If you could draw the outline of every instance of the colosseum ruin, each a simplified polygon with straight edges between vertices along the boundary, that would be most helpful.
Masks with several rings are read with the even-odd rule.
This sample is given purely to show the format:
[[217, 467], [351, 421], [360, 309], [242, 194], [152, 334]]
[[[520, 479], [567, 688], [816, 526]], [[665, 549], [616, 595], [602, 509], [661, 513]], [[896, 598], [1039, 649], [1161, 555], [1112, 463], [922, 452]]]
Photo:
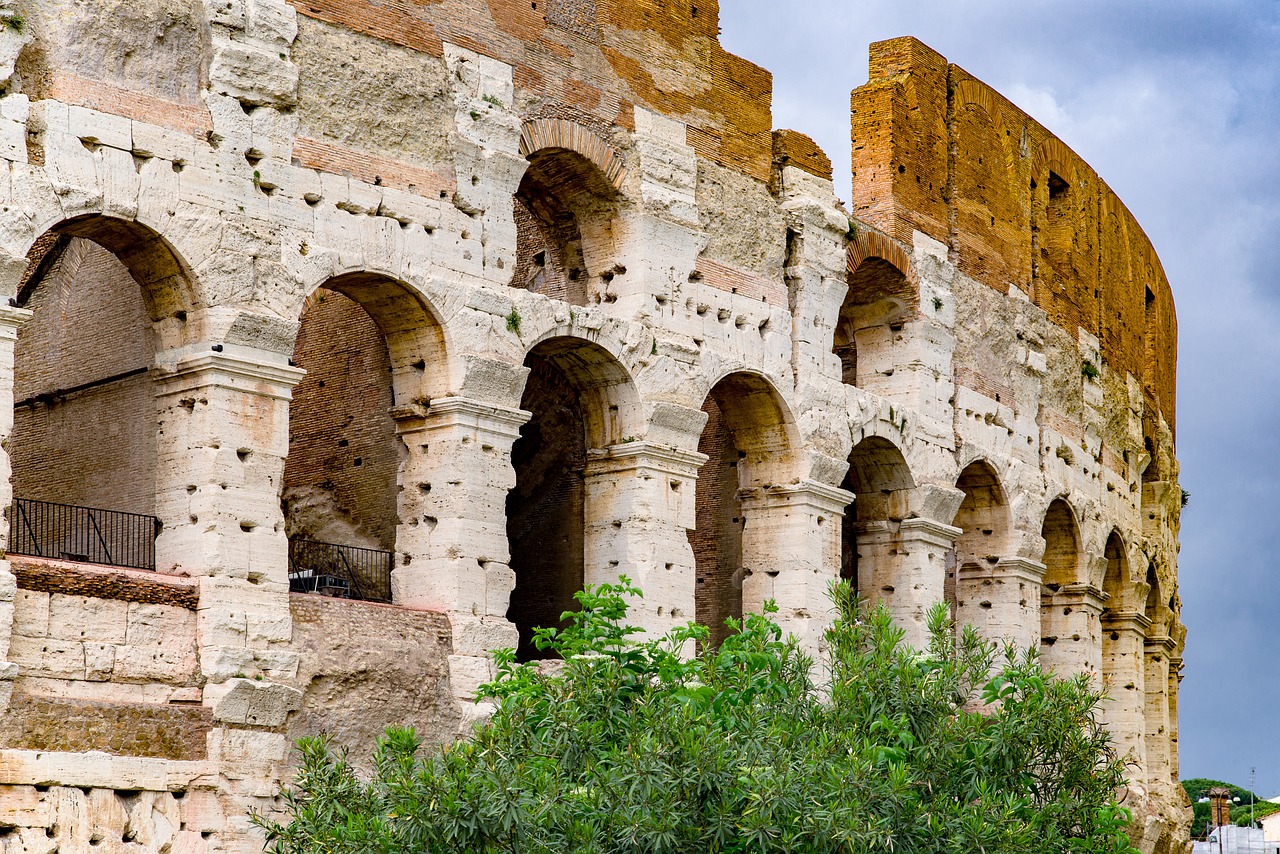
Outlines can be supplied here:
[[[1102, 178], [1048, 130], [987, 85], [911, 37], [871, 45], [869, 82], [850, 96], [853, 175], [833, 177], [829, 158], [801, 131], [772, 129], [770, 73], [722, 49], [714, 0], [13, 0], [0, 9], [0, 452], [6, 559], [0, 562], [0, 850], [11, 853], [260, 852], [247, 811], [272, 807], [297, 737], [327, 730], [362, 752], [387, 723], [411, 723], [435, 743], [455, 738], [486, 712], [474, 695], [500, 646], [531, 658], [530, 628], [554, 622], [580, 586], [629, 574], [646, 593], [637, 621], [655, 632], [693, 619], [712, 627], [773, 598], [785, 629], [816, 647], [829, 620], [828, 581], [846, 577], [920, 641], [926, 607], [941, 600], [986, 636], [1035, 647], [1057, 673], [1091, 672], [1109, 689], [1105, 718], [1131, 762], [1135, 837], [1144, 852], [1183, 852], [1189, 817], [1177, 779], [1177, 697], [1184, 638], [1176, 576], [1181, 493], [1174, 454], [1176, 325], [1172, 292], [1148, 238]], [[851, 211], [835, 195], [852, 181]]]

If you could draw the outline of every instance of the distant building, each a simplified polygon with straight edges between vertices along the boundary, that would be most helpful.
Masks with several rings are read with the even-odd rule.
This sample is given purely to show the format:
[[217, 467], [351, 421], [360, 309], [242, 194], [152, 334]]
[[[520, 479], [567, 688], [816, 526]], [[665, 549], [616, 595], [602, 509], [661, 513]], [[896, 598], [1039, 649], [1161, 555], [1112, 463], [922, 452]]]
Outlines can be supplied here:
[[1192, 854], [1257, 854], [1280, 854], [1280, 842], [1266, 838], [1263, 828], [1249, 828], [1225, 825], [1213, 829], [1210, 833], [1207, 841], [1195, 841], [1192, 846]]
[[1258, 819], [1264, 833], [1264, 837], [1267, 842], [1280, 842], [1280, 811]]

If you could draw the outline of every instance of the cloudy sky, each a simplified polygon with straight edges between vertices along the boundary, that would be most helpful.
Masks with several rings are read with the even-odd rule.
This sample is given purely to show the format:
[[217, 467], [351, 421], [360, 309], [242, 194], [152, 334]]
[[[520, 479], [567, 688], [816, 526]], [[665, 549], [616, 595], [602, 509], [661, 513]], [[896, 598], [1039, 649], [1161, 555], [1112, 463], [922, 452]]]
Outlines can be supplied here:
[[1135, 214], [1157, 249], [1173, 287], [1180, 325], [1178, 445], [1183, 485], [1192, 495], [1183, 517], [1180, 567], [1183, 619], [1189, 630], [1181, 695], [1181, 776], [1212, 777], [1247, 785], [1251, 766], [1257, 766], [1257, 789], [1266, 797], [1280, 792], [1280, 0], [1074, 0], [1070, 3], [1041, 0], [790, 0], [722, 0], [722, 43], [774, 73], [774, 127], [803, 130], [817, 140], [834, 162], [837, 193], [849, 200], [849, 91], [867, 80], [867, 44], [895, 36], [913, 34], [1026, 109], [1092, 165]]

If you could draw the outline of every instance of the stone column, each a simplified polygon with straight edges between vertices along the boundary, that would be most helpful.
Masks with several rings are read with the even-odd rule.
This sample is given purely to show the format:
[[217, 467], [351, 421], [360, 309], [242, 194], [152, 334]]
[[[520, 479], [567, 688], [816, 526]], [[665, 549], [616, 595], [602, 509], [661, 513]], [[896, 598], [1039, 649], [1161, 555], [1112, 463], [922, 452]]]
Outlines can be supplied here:
[[287, 364], [287, 356], [250, 347], [206, 343], [159, 354], [153, 376], [159, 416], [156, 511], [163, 527], [155, 545], [159, 571], [201, 577], [198, 621], [202, 672], [212, 685], [237, 676], [292, 678], [296, 670], [296, 654], [288, 651], [292, 633], [288, 597], [288, 547], [280, 501], [284, 461], [288, 451], [288, 405], [292, 389], [305, 373]]
[[1169, 670], [1167, 704], [1168, 708], [1169, 756], [1170, 776], [1172, 780], [1180, 780], [1179, 726], [1178, 705], [1180, 684], [1183, 678], [1182, 674], [1183, 660], [1180, 654], [1182, 648], [1176, 648], [1168, 660], [1168, 666]]
[[[9, 441], [14, 425], [14, 353], [19, 327], [32, 317], [31, 310], [0, 305], [0, 505], [5, 509], [0, 521], [3, 548], [7, 550], [9, 539], [8, 513], [13, 501], [11, 478], [12, 469], [8, 451]], [[18, 665], [8, 662], [17, 585], [8, 560], [0, 559], [0, 714], [7, 710]]]
[[808, 480], [794, 484], [763, 489], [746, 489], [740, 493], [743, 518], [742, 557], [745, 573], [743, 583], [743, 613], [760, 613], [765, 601], [773, 599], [779, 607], [777, 619], [784, 632], [795, 635], [809, 654], [816, 656], [825, 643], [824, 633], [835, 617], [827, 591], [830, 583], [839, 577], [840, 520], [854, 495], [842, 489]]
[[1107, 612], [1101, 619], [1103, 635], [1101, 671], [1103, 675], [1103, 687], [1108, 697], [1101, 706], [1103, 719], [1114, 737], [1119, 754], [1130, 756], [1135, 765], [1132, 782], [1145, 786], [1146, 760], [1143, 735], [1145, 730], [1145, 675], [1144, 638], [1151, 621], [1137, 611]]
[[883, 603], [893, 616], [896, 623], [906, 631], [905, 641], [921, 650], [929, 645], [928, 612], [933, 605], [945, 601], [946, 556], [962, 530], [930, 519], [910, 518], [899, 522], [874, 522], [858, 533], [859, 571], [863, 595], [873, 602]]
[[1043, 666], [1064, 677], [1082, 672], [1101, 674], [1101, 633], [1100, 618], [1103, 608], [1103, 593], [1088, 583], [1073, 583], [1053, 592], [1047, 589], [1042, 592], [1041, 603], [1042, 607], [1041, 650]]
[[1172, 763], [1170, 752], [1170, 704], [1169, 700], [1170, 660], [1174, 647], [1174, 641], [1164, 634], [1145, 638], [1145, 753], [1147, 758], [1146, 777], [1148, 791], [1152, 793], [1166, 793], [1171, 783]]
[[1040, 590], [1045, 568], [1042, 563], [1021, 557], [1002, 558], [997, 563], [966, 564], [957, 570], [957, 626], [972, 624], [981, 636], [995, 642], [1013, 641], [1021, 650], [1040, 647]]
[[450, 657], [452, 691], [469, 714], [476, 686], [492, 678], [491, 650], [518, 645], [518, 632], [506, 616], [516, 577], [511, 567], [506, 525], [506, 498], [516, 479], [509, 454], [521, 427], [530, 417], [529, 412], [462, 397], [434, 398], [428, 406], [398, 407], [393, 413], [406, 453], [401, 467], [396, 566], [392, 575], [393, 602], [403, 607], [442, 611], [449, 615], [453, 633], [453, 653]]
[[695, 525], [695, 490], [698, 471], [707, 458], [704, 454], [642, 441], [634, 441], [590, 452], [586, 468], [585, 584], [615, 581], [619, 574], [626, 574], [644, 593], [643, 601], [634, 603], [628, 619], [658, 636], [695, 618], [695, 560], [687, 535]]

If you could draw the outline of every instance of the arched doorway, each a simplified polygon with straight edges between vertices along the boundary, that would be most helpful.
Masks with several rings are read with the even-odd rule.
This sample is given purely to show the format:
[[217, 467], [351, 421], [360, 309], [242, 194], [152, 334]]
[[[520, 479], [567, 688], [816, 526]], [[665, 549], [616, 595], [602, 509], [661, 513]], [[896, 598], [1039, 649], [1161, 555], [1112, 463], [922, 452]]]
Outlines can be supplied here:
[[1016, 618], [1015, 614], [1005, 614], [994, 617], [992, 612], [1009, 597], [992, 597], [995, 582], [993, 578], [1006, 551], [1009, 531], [1009, 513], [1002, 487], [994, 469], [986, 461], [978, 460], [966, 466], [957, 478], [956, 487], [965, 494], [953, 523], [961, 532], [955, 542], [953, 558], [949, 560], [945, 582], [945, 596], [957, 625], [973, 624], [983, 630], [990, 624], [998, 624], [1009, 618]]
[[[524, 360], [529, 372], [520, 407], [532, 414], [510, 452], [517, 482], [506, 498], [507, 527], [515, 584], [507, 615], [519, 631], [518, 659], [529, 660], [546, 656], [531, 644], [534, 628], [561, 625], [560, 614], [577, 608], [573, 595], [582, 588], [588, 572], [586, 552], [590, 526], [604, 521], [595, 519], [588, 481], [588, 454], [629, 437], [624, 431], [633, 428], [638, 401], [628, 374], [610, 353], [595, 343], [571, 337], [555, 337], [537, 344]], [[629, 571], [615, 563], [615, 574]]]
[[536, 120], [524, 126], [520, 150], [530, 162], [512, 202], [517, 232], [517, 253], [512, 285], [580, 306], [606, 299], [612, 277], [624, 272], [612, 257], [614, 220], [617, 215], [622, 169], [621, 156], [591, 130], [563, 120]]
[[1041, 601], [1041, 658], [1045, 667], [1066, 675], [1084, 662], [1078, 660], [1075, 647], [1079, 640], [1073, 633], [1070, 617], [1077, 603], [1068, 600], [1066, 588], [1076, 583], [1079, 576], [1080, 553], [1078, 528], [1071, 507], [1060, 498], [1051, 502], [1044, 518], [1041, 534], [1046, 543], [1043, 559], [1045, 571]]
[[[752, 522], [743, 501], [744, 490], [759, 491], [787, 481], [783, 473], [790, 461], [791, 449], [785, 412], [774, 389], [762, 378], [754, 374], [734, 373], [720, 380], [710, 391], [702, 407], [707, 417], [697, 450], [708, 457], [698, 475], [696, 487], [696, 528], [688, 535], [695, 559], [695, 613], [697, 622], [710, 628], [710, 643], [717, 646], [729, 633], [725, 620], [742, 618], [744, 602], [755, 602], [761, 596], [749, 592], [752, 585], [762, 586], [763, 578], [777, 574], [781, 568], [766, 563], [777, 558], [764, 553], [751, 553], [748, 527]], [[758, 571], [762, 579], [751, 578]], [[756, 520], [763, 529], [763, 519]]]
[[[302, 308], [292, 361], [307, 373], [294, 389], [289, 410], [289, 450], [284, 466], [281, 500], [290, 547], [290, 580], [295, 592], [316, 592], [380, 602], [392, 602], [392, 575], [402, 522], [414, 528], [420, 523], [417, 512], [401, 514], [402, 472], [410, 450], [401, 439], [396, 417], [402, 407], [410, 418], [419, 416], [444, 370], [442, 336], [433, 315], [407, 288], [384, 276], [364, 273], [336, 277], [309, 295]], [[416, 549], [405, 547], [400, 564], [411, 563]]]
[[893, 372], [895, 366], [894, 345], [904, 324], [913, 316], [918, 299], [916, 287], [893, 262], [874, 256], [859, 258], [847, 275], [848, 290], [841, 309], [833, 341], [833, 350], [842, 362], [842, 382], [879, 393], [891, 390], [882, 380]]
[[167, 244], [146, 226], [101, 216], [86, 216], [62, 223], [34, 241], [14, 303], [33, 314], [19, 329], [14, 355], [14, 425], [7, 449], [12, 467], [9, 552], [151, 569], [156, 569], [158, 414], [151, 373], [157, 351], [182, 342], [187, 321], [187, 271]]
[[856, 445], [849, 457], [849, 468], [842, 486], [856, 497], [847, 509], [842, 527], [840, 576], [865, 596], [876, 598], [876, 587], [888, 583], [894, 574], [891, 562], [892, 523], [900, 522], [906, 514], [903, 491], [912, 488], [915, 484], [901, 451], [890, 441], [873, 435], [864, 439]]

